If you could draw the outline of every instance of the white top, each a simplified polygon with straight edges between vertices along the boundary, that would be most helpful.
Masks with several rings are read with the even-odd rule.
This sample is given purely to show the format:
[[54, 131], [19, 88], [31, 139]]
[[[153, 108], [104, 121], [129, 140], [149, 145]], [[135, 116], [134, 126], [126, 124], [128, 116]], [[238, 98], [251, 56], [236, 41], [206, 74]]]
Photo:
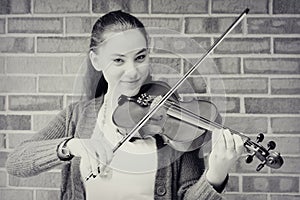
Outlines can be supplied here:
[[[99, 198], [107, 200], [123, 200], [127, 199], [134, 200], [154, 200], [154, 186], [157, 167], [157, 156], [155, 139], [151, 137], [146, 139], [136, 140], [133, 142], [125, 142], [115, 153], [112, 161], [106, 169], [108, 175], [105, 177], [97, 176], [96, 178], [92, 178], [85, 182], [85, 187], [87, 196], [87, 200], [99, 200]], [[105, 137], [113, 147], [124, 137], [118, 133], [116, 127], [111, 120], [106, 120], [107, 122], [103, 125], [103, 112], [105, 106], [102, 106], [99, 112], [97, 122], [98, 127], [103, 132]]]

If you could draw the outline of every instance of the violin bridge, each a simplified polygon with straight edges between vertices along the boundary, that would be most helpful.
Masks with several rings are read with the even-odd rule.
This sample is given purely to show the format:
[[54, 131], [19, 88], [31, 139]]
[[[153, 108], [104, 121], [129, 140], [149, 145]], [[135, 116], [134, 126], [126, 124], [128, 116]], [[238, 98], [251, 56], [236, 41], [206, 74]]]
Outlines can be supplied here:
[[158, 96], [154, 97], [156, 98], [152, 97], [152, 101], [150, 107], [150, 109], [159, 103], [162, 98], [162, 96], [160, 95]]

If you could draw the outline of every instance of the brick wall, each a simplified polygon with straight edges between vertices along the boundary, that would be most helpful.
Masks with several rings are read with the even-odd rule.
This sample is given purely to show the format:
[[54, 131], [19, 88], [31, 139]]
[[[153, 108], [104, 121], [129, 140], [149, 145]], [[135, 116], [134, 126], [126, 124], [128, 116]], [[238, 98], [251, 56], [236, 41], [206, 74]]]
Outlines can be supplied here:
[[[47, 123], [53, 116], [67, 105], [73, 93], [73, 82], [76, 76], [80, 55], [87, 50], [89, 33], [93, 22], [101, 15], [111, 10], [120, 9], [130, 12], [138, 17], [148, 26], [162, 27], [173, 30], [182, 34], [170, 34], [166, 32], [153, 32], [152, 37], [153, 44], [160, 45], [169, 52], [157, 50], [151, 56], [152, 62], [161, 63], [172, 67], [168, 68], [153, 67], [153, 75], [172, 83], [174, 79], [187, 70], [199, 55], [189, 51], [190, 46], [186, 41], [195, 41], [207, 49], [217, 37], [221, 35], [244, 8], [249, 7], [250, 13], [209, 57], [213, 64], [207, 63], [199, 68], [200, 74], [195, 74], [188, 80], [197, 89], [195, 94], [183, 87], [180, 91], [183, 96], [196, 96], [200, 98], [209, 98], [218, 105], [227, 126], [243, 132], [254, 138], [258, 132], [265, 132], [267, 140], [274, 139], [285, 160], [284, 166], [278, 170], [264, 168], [260, 173], [255, 172], [257, 161], [247, 166], [242, 157], [231, 171], [227, 193], [228, 199], [275, 200], [300, 198], [299, 174], [300, 152], [300, 131], [299, 127], [300, 111], [300, 100], [299, 96], [300, 86], [300, 34], [300, 0], [192, 0], [185, 1], [175, 0], [56, 0], [1, 0], [0, 5], [0, 153], [0, 198], [4, 200], [21, 199], [27, 200], [58, 199], [60, 176], [59, 168], [28, 179], [22, 179], [8, 175], [4, 167], [7, 155], [18, 143], [28, 138]], [[185, 57], [174, 57], [172, 51], [179, 51]], [[212, 70], [211, 66], [215, 66], [216, 70]], [[182, 45], [187, 46], [181, 50]]]

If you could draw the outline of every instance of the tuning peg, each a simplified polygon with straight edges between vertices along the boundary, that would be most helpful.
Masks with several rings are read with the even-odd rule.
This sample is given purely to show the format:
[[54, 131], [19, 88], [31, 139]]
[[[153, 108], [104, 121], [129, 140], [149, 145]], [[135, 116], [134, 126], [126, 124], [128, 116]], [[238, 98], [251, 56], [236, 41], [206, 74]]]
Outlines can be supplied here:
[[265, 166], [266, 162], [267, 161], [265, 161], [261, 163], [257, 166], [256, 171], [259, 171]]
[[264, 134], [263, 133], [259, 133], [257, 136], [256, 141], [258, 143], [263, 141], [264, 139]]
[[268, 147], [268, 151], [271, 150], [275, 149], [276, 145], [277, 144], [273, 141], [269, 141], [267, 145]]
[[253, 160], [253, 158], [255, 154], [254, 152], [253, 154], [249, 155], [248, 154], [245, 160], [247, 164], [248, 162], [248, 164], [252, 162]]

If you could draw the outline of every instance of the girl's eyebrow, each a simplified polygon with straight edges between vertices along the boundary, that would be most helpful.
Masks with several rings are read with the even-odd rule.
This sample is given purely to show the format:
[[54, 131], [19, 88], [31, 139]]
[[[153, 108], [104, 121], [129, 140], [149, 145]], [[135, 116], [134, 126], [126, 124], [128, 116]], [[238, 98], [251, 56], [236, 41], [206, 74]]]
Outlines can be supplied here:
[[138, 52], [135, 54], [137, 55], [146, 51], [148, 50], [145, 48], [144, 48], [142, 49]]
[[[135, 54], [137, 55], [146, 51], [148, 50], [145, 48], [142, 49]], [[114, 54], [112, 54], [112, 56], [125, 57], [125, 55], [116, 53]]]

